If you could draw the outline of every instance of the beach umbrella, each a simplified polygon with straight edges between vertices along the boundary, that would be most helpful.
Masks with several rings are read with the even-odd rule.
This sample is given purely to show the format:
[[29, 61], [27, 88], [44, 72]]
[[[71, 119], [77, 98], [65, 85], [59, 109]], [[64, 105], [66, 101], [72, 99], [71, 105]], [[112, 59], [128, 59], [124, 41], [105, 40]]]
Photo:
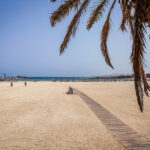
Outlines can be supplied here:
[[[146, 44], [145, 37], [147, 33], [147, 28], [150, 28], [150, 0], [96, 0], [94, 1], [98, 4], [94, 7], [92, 7], [91, 15], [90, 16], [87, 25], [87, 29], [90, 30], [95, 23], [100, 20], [104, 13], [106, 9], [106, 7], [109, 7], [107, 14], [106, 20], [102, 29], [101, 36], [101, 50], [107, 64], [112, 68], [113, 68], [113, 66], [110, 59], [108, 51], [107, 44], [108, 37], [111, 26], [111, 14], [116, 3], [118, 3], [121, 9], [122, 17], [120, 28], [124, 32], [128, 30], [127, 26], [129, 26], [129, 32], [131, 33], [132, 39], [132, 51], [131, 56], [132, 66], [134, 74], [134, 78], [135, 88], [137, 99], [141, 112], [143, 112], [143, 99], [144, 91], [147, 96], [148, 96], [148, 92], [150, 91], [150, 87], [148, 84], [145, 73], [143, 65], [144, 65], [144, 53], [146, 48]], [[54, 11], [50, 17], [51, 26], [55, 26], [58, 22], [60, 22], [69, 14], [72, 9], [76, 9], [76, 12], [68, 27], [68, 29], [63, 41], [60, 47], [60, 54], [62, 54], [67, 47], [71, 37], [74, 37], [81, 17], [84, 12], [86, 12], [90, 2], [95, 0], [65, 0], [61, 2], [63, 2], [56, 11]], [[58, 0], [51, 0], [51, 2], [55, 2]]]

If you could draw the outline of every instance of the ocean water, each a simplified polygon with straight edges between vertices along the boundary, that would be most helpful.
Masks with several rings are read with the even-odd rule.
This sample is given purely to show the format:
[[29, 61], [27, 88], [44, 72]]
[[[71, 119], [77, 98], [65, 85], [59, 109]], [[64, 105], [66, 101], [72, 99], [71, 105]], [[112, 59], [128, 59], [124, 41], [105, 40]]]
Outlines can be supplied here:
[[89, 79], [90, 78], [82, 77], [32, 77], [29, 79], [19, 79], [19, 81], [61, 81], [59, 82], [64, 81], [88, 81]]
[[32, 77], [29, 79], [19, 79], [16, 81], [45, 81], [58, 82], [56, 81], [60, 82], [64, 82], [62, 81], [67, 82], [93, 82], [104, 81], [102, 82], [109, 81], [131, 81], [134, 79], [127, 79], [129, 78], [125, 79], [119, 79], [115, 78], [111, 79], [112, 78], [105, 79], [101, 79], [86, 77]]

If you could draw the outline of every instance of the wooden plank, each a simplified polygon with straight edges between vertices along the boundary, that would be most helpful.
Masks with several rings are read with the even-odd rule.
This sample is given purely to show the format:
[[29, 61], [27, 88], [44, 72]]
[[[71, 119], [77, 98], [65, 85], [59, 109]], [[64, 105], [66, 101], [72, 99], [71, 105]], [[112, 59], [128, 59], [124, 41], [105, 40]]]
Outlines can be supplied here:
[[91, 98], [80, 91], [76, 89], [74, 89], [74, 93], [80, 96], [83, 100], [93, 112], [102, 123], [106, 126], [108, 130], [110, 130], [113, 135], [117, 138], [119, 142], [129, 150], [150, 150], [150, 141], [140, 135], [126, 124], [120, 120], [120, 119], [115, 116], [101, 105], [95, 101]]

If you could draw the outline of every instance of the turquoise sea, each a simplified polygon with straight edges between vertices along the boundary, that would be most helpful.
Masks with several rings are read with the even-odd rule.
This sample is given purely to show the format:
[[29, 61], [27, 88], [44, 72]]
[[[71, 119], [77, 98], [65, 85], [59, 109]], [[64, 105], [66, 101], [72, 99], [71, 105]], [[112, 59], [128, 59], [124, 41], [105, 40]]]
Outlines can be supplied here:
[[61, 82], [70, 82], [68, 81], [73, 82], [93, 82], [104, 81], [102, 82], [109, 81], [133, 81], [133, 79], [129, 78], [124, 79], [118, 78], [120, 79], [116, 78], [109, 78], [105, 79], [107, 78], [103, 79], [105, 78], [88, 77], [30, 77], [30, 79], [18, 79], [18, 81], [47, 81], [58, 82], [56, 81]]

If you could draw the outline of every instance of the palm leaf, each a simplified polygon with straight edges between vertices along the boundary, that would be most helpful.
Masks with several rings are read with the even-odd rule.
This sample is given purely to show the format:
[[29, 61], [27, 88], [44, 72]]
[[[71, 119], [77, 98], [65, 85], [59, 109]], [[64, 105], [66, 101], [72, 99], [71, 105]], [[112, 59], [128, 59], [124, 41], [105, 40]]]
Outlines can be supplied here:
[[87, 7], [90, 0], [84, 0], [84, 1], [80, 7], [80, 8], [73, 18], [68, 28], [68, 30], [63, 42], [61, 45], [60, 49], [60, 53], [61, 55], [64, 51], [64, 50], [67, 46], [71, 36], [75, 36], [76, 31], [80, 20], [80, 18], [82, 14]]
[[102, 30], [101, 37], [101, 47], [102, 53], [104, 57], [107, 64], [112, 68], [113, 68], [113, 67], [110, 60], [108, 52], [107, 43], [109, 33], [110, 29], [110, 16], [116, 2], [116, 0], [114, 0], [110, 9], [105, 23]]
[[105, 11], [104, 7], [107, 7], [109, 0], [100, 0], [99, 5], [94, 9], [93, 10], [88, 21], [87, 29], [90, 30], [92, 27], [94, 23], [95, 23], [99, 20], [101, 20], [99, 19], [103, 16], [103, 12]]
[[[144, 65], [144, 54], [146, 46], [145, 41], [145, 36], [147, 30], [146, 27], [150, 27], [150, 0], [118, 0], [120, 7], [122, 11], [122, 19], [120, 27], [122, 31], [126, 31], [127, 24], [129, 26], [132, 37], [133, 42], [132, 47], [131, 61], [132, 61], [134, 76], [135, 89], [138, 103], [141, 111], [143, 111], [143, 101], [144, 91], [147, 96], [148, 96], [150, 89], [150, 87], [147, 81], [143, 65]], [[62, 44], [61, 45], [60, 50], [60, 54], [62, 54], [67, 47], [68, 43], [70, 40], [71, 36], [75, 36], [76, 31], [80, 20], [81, 16], [91, 0], [83, 0], [82, 4], [81, 5], [80, 4], [80, 0], [65, 0], [63, 5], [62, 5], [52, 14], [51, 19], [51, 25], [53, 26], [58, 22], [59, 22], [68, 15], [73, 8], [78, 8], [80, 6], [79, 10], [77, 12], [73, 18], [68, 28], [66, 35]], [[107, 18], [102, 29], [101, 38], [101, 50], [106, 62], [109, 66], [113, 68], [113, 67], [110, 60], [107, 45], [108, 35], [109, 35], [111, 24], [110, 26], [111, 17], [111, 13], [117, 0], [114, 0], [112, 4], [108, 13]], [[90, 17], [88, 21], [87, 28], [88, 30], [91, 29], [94, 24], [95, 23], [100, 20], [100, 19], [105, 11], [105, 7], [107, 7], [109, 0], [99, 0], [99, 2], [96, 7], [92, 11]], [[51, 2], [55, 2], [57, 0], [51, 0]]]
[[55, 24], [61, 21], [63, 20], [61, 19], [64, 19], [69, 13], [72, 9], [73, 8], [77, 8], [80, 2], [80, 0], [68, 0], [63, 3], [65, 4], [63, 4], [52, 14], [50, 18], [51, 26], [55, 26]]
[[137, 99], [141, 112], [143, 112], [143, 93], [142, 80], [143, 80], [145, 91], [146, 93], [149, 90], [147, 86], [147, 84], [146, 79], [144, 75], [143, 64], [144, 51], [145, 45], [145, 35], [144, 37], [145, 31], [146, 33], [145, 27], [142, 21], [143, 17], [142, 15], [141, 17], [141, 0], [137, 0], [139, 1], [136, 1], [136, 5], [134, 19], [135, 19], [134, 28], [133, 44], [132, 49], [132, 55], [131, 55], [133, 66], [134, 76], [135, 88]]
[[56, 0], [51, 0], [51, 2], [56, 2]]

